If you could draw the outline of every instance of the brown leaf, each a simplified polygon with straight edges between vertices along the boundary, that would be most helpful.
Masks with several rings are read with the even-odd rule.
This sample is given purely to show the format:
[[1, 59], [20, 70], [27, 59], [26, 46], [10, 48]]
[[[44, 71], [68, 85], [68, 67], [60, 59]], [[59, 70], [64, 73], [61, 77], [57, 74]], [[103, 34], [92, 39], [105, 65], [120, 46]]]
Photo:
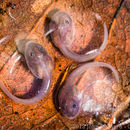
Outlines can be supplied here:
[[[118, 70], [122, 86], [128, 95], [130, 91], [129, 86], [130, 82], [129, 71], [129, 60], [130, 53], [129, 52], [130, 48], [129, 41], [128, 17], [129, 13], [129, 8], [125, 1], [122, 5], [120, 0], [65, 0], [57, 0], [56, 4], [55, 2], [48, 6], [46, 3], [50, 3], [51, 0], [42, 1], [41, 6], [36, 1], [38, 0], [15, 0], [12, 2], [16, 3], [16, 8], [11, 10], [11, 14], [16, 18], [16, 22], [7, 15], [5, 13], [3, 17], [4, 18], [3, 23], [5, 24], [0, 26], [0, 38], [9, 35], [10, 39], [0, 44], [0, 64], [1, 74], [6, 81], [9, 87], [13, 88], [13, 87], [21, 85], [17, 76], [12, 83], [9, 80], [8, 75], [10, 64], [12, 60], [12, 56], [16, 50], [16, 46], [14, 40], [15, 36], [21, 31], [29, 32], [27, 38], [32, 39], [34, 35], [38, 37], [37, 42], [43, 45], [52, 57], [55, 63], [53, 64], [55, 65], [52, 77], [51, 88], [49, 92], [43, 100], [33, 105], [28, 106], [19, 104], [14, 102], [4, 95], [2, 91], [0, 93], [0, 106], [1, 104], [0, 113], [0, 128], [3, 129], [65, 129], [71, 129], [82, 128], [88, 123], [92, 125], [96, 122], [95, 119], [91, 118], [91, 115], [77, 117], [76, 119], [70, 120], [60, 115], [60, 113], [56, 110], [55, 105], [53, 99], [53, 94], [55, 87], [59, 87], [64, 81], [68, 75], [69, 71], [75, 62], [63, 56], [61, 52], [54, 47], [47, 39], [43, 37], [44, 31], [44, 26], [45, 18], [47, 14], [51, 9], [56, 7], [60, 9], [66, 10], [72, 14], [80, 13], [84, 14], [87, 9], [93, 10], [101, 15], [103, 19], [107, 23], [107, 27], [110, 28], [109, 33], [109, 40], [106, 49], [102, 53], [96, 60], [105, 62], [110, 64], [114, 66]], [[22, 76], [30, 81], [28, 69], [25, 73], [22, 67], [19, 63], [17, 70], [20, 76]], [[100, 121], [107, 123], [110, 117], [101, 117]], [[26, 91], [26, 86], [23, 90], [19, 91]], [[5, 5], [6, 1], [2, 4]], [[116, 17], [114, 16], [117, 12]], [[43, 9], [41, 12], [41, 7]], [[24, 83], [27, 84], [27, 81]]]

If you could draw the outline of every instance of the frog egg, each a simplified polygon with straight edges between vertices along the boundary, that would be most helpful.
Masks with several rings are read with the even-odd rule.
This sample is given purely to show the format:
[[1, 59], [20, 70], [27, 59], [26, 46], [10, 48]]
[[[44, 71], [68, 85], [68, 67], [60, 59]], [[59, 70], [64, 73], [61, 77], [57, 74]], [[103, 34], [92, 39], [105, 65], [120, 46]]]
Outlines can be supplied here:
[[[4, 67], [0, 75], [0, 87], [5, 93], [5, 94], [13, 100], [19, 103], [24, 104], [32, 104], [37, 102], [43, 99], [46, 94], [48, 93], [50, 86], [51, 80], [51, 76], [53, 69], [53, 63], [52, 59], [48, 53], [43, 46], [38, 43], [31, 40], [26, 40], [26, 33], [20, 33], [15, 39], [16, 44], [18, 49], [19, 50], [14, 52], [14, 53]], [[23, 59], [23, 55], [24, 57], [26, 59]]]
[[70, 14], [64, 11], [58, 11], [54, 13], [52, 13], [52, 16], [49, 15], [51, 22], [50, 20], [49, 29], [47, 33], [46, 34], [48, 35], [50, 33], [51, 38], [56, 47], [58, 47], [64, 55], [73, 60], [80, 62], [88, 61], [93, 59], [98, 56], [105, 47], [107, 43], [108, 36], [108, 32], [107, 27], [105, 23], [99, 14], [96, 13], [91, 11], [86, 11], [83, 15], [81, 14]]
[[[70, 119], [74, 118], [78, 115], [81, 114], [85, 114], [90, 113], [98, 115], [106, 112], [111, 112], [114, 108], [114, 102], [116, 95], [116, 87], [118, 88], [119, 83], [119, 79], [117, 71], [110, 65], [102, 62], [90, 62], [92, 63], [87, 63], [82, 65], [74, 70], [67, 79], [64, 85], [59, 92], [58, 100], [59, 102], [59, 107], [61, 108], [60, 112], [65, 116]], [[76, 109], [71, 107], [74, 105], [72, 104], [75, 100], [77, 108], [77, 111], [74, 113], [72, 113], [72, 109]], [[69, 115], [68, 113], [69, 111]]]

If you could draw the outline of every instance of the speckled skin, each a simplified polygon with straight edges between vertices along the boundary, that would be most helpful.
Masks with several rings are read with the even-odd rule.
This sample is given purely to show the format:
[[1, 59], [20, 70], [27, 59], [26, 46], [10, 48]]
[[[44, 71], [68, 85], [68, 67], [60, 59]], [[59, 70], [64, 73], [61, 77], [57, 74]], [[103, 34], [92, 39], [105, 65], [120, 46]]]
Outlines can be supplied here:
[[[56, 46], [60, 49], [63, 54], [69, 58], [79, 62], [83, 62], [86, 61], [91, 60], [98, 56], [105, 47], [107, 42], [108, 36], [108, 32], [106, 24], [104, 22], [104, 39], [102, 44], [100, 48], [98, 49], [93, 50], [84, 54], [79, 54], [74, 52], [69, 49], [69, 46], [74, 42], [75, 34], [75, 29], [74, 22], [71, 17], [67, 12], [61, 11], [57, 11], [57, 12], [50, 16], [49, 16], [51, 20], [49, 27], [49, 31], [52, 30], [51, 36], [52, 40], [55, 45]], [[92, 14], [95, 15], [95, 18], [100, 21], [102, 20], [101, 17], [97, 16], [99, 15], [95, 13]]]
[[61, 114], [71, 119], [76, 117], [79, 113], [93, 113], [98, 114], [107, 111], [112, 110], [112, 106], [115, 96], [112, 86], [116, 86], [119, 82], [119, 79], [117, 71], [110, 65], [105, 63], [99, 62], [91, 62], [93, 63], [89, 63], [82, 65], [78, 68], [73, 71], [70, 75], [66, 81], [64, 86], [63, 86], [59, 92], [58, 98], [59, 104], [59, 108], [61, 112]]

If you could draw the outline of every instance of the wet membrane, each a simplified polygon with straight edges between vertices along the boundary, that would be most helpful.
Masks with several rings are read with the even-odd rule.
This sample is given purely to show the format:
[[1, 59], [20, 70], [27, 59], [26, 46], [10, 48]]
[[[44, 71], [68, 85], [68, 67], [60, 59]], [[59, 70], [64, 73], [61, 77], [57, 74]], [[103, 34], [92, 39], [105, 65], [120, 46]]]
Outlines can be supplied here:
[[[4, 82], [5, 86], [13, 95], [19, 97], [19, 98], [28, 99], [36, 96], [40, 91], [42, 84], [43, 80], [41, 79], [37, 79], [39, 78], [34, 77], [28, 68], [26, 64], [25, 59], [21, 56], [16, 52], [15, 52], [6, 64], [1, 72], [2, 78]], [[20, 56], [20, 59], [18, 59], [19, 57]]]

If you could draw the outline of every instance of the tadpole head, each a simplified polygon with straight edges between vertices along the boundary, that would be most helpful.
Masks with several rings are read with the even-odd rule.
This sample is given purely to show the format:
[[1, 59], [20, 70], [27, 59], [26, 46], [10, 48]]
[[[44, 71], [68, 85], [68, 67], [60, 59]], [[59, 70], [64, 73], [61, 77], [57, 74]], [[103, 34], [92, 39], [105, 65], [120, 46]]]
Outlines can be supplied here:
[[27, 43], [25, 50], [25, 58], [28, 66], [31, 71], [37, 78], [42, 79], [45, 75], [46, 73], [50, 73], [52, 71], [53, 67], [53, 63], [51, 58], [47, 52], [42, 46], [42, 45], [39, 44], [34, 42], [29, 41], [29, 43]]
[[53, 27], [54, 29], [54, 27], [60, 30], [61, 28], [61, 30], [64, 29], [68, 29], [72, 24], [72, 20], [70, 16], [68, 16], [70, 15], [63, 11], [57, 11], [56, 13], [52, 15], [51, 20], [51, 25], [54, 25], [50, 27]]
[[74, 96], [73, 93], [68, 93], [72, 91], [67, 91], [69, 92], [65, 92], [64, 95], [62, 92], [60, 93], [58, 98], [59, 100], [59, 108], [62, 115], [70, 119], [73, 119], [74, 118], [79, 114], [80, 110], [80, 103], [81, 105], [80, 101], [77, 96]]
[[58, 44], [64, 44], [68, 45], [72, 43], [74, 36], [74, 31], [73, 22], [69, 14], [63, 11], [58, 11], [52, 15], [51, 20], [49, 26], [49, 30], [53, 30], [52, 33], [51, 37], [52, 37], [53, 41], [57, 47], [58, 46], [60, 45]]

